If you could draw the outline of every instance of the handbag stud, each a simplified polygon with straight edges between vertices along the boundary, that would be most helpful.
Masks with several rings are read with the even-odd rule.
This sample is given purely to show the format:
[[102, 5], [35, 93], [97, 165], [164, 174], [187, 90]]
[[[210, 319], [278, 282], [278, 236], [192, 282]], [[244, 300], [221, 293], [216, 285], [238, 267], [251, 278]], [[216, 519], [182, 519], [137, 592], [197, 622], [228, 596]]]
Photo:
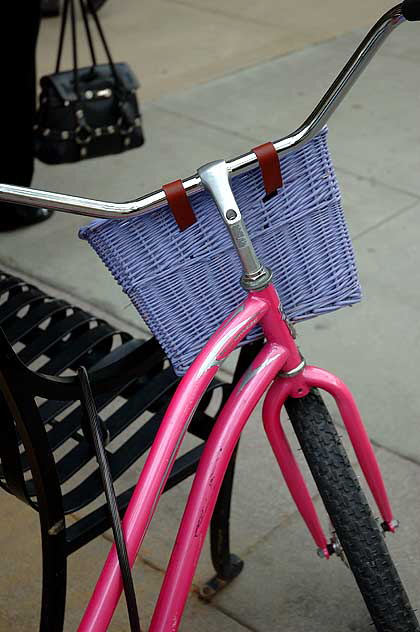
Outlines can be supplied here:
[[103, 88], [105, 89], [98, 90], [95, 95], [98, 98], [108, 98], [112, 96], [112, 90], [109, 88]]

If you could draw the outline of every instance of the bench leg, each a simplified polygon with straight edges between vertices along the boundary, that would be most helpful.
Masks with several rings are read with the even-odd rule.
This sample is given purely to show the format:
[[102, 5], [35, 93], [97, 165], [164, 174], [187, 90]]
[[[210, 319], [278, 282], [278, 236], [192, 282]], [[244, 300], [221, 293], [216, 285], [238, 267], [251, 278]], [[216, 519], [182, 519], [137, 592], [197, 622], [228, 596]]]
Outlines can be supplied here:
[[40, 627], [40, 632], [62, 632], [64, 624], [65, 605], [66, 597], [67, 569], [65, 542], [65, 531], [64, 524], [60, 523], [48, 530], [47, 526], [41, 522], [42, 550], [43, 566], [42, 599]]
[[[200, 588], [200, 597], [209, 602], [218, 592], [239, 575], [245, 563], [236, 555], [230, 552], [230, 514], [235, 465], [238, 448], [238, 444], [233, 453], [221, 487], [211, 521], [210, 533], [211, 559], [217, 574]], [[251, 363], [262, 347], [263, 342], [259, 340], [245, 346], [241, 349], [235, 371], [232, 387], [236, 384]]]
[[244, 564], [241, 559], [230, 551], [230, 530], [229, 525], [231, 501], [237, 446], [232, 456], [222, 484], [212, 518], [210, 529], [210, 536], [211, 556], [213, 565], [216, 571], [216, 575], [202, 586], [200, 590], [200, 597], [209, 602], [216, 594], [236, 577], [237, 577], [242, 570]]

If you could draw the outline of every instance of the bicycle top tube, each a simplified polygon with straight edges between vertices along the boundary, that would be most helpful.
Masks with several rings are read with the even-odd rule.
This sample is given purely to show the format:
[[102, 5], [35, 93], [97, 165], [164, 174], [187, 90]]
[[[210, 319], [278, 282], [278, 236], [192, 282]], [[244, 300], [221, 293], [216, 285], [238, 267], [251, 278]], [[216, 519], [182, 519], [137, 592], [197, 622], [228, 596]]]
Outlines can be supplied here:
[[[325, 124], [387, 37], [396, 27], [407, 19], [412, 20], [420, 19], [417, 14], [413, 17], [411, 11], [414, 0], [406, 0], [384, 14], [373, 27], [356, 50], [318, 104], [303, 124], [292, 133], [273, 143], [280, 157], [303, 145], [316, 135]], [[124, 219], [148, 213], [165, 203], [167, 197], [162, 189], [134, 200], [122, 203], [108, 202], [0, 183], [0, 201], [32, 205], [79, 215], [102, 218]], [[226, 162], [229, 174], [237, 174], [257, 165], [257, 156], [251, 152]], [[182, 181], [187, 195], [203, 189], [200, 177], [195, 175]]]

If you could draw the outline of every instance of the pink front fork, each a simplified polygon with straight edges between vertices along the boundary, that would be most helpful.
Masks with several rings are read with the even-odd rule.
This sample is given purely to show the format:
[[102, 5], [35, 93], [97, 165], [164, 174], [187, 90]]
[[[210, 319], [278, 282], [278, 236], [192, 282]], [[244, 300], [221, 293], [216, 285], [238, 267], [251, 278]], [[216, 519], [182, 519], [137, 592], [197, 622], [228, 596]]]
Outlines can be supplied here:
[[395, 531], [392, 511], [379, 466], [370, 440], [350, 390], [340, 379], [327, 371], [313, 366], [307, 366], [303, 372], [303, 380], [308, 387], [318, 387], [328, 392], [334, 397], [361, 468], [387, 528], [391, 532]]
[[[292, 495], [318, 547], [325, 551], [325, 540], [305, 483], [294, 458], [280, 424], [280, 412], [287, 395], [294, 397], [302, 397], [313, 387], [318, 387], [330, 393], [335, 399], [359, 462], [386, 526], [388, 531], [395, 531], [392, 512], [380, 469], [368, 435], [354, 400], [349, 390], [341, 380], [327, 371], [311, 366], [293, 377], [286, 377], [276, 382], [268, 393], [264, 408], [264, 422], [266, 431], [276, 457]], [[283, 373], [292, 370], [298, 366], [300, 360], [295, 343], [281, 319], [277, 306], [279, 301], [275, 288], [271, 285], [258, 294], [273, 307], [261, 318], [264, 332], [268, 340], [275, 342], [280, 340], [289, 351], [288, 363], [284, 366]]]
[[293, 384], [289, 379], [278, 379], [274, 383], [267, 394], [264, 402], [263, 411], [264, 428], [286, 483], [294, 501], [312, 536], [317, 546], [323, 553], [325, 557], [330, 558], [327, 546], [327, 541], [305, 481], [291, 449], [289, 443], [282, 427], [280, 417], [282, 408], [287, 398], [291, 393]]
[[337, 404], [360, 465], [388, 530], [395, 531], [392, 511], [378, 463], [369, 438], [359, 412], [350, 391], [342, 381], [327, 371], [311, 366], [305, 368], [302, 373], [290, 378], [280, 378], [274, 382], [264, 401], [263, 414], [264, 426], [270, 443], [292, 497], [318, 548], [323, 551], [325, 557], [329, 557], [326, 539], [305, 481], [293, 454], [281, 424], [281, 410], [288, 396], [302, 397], [309, 392], [310, 388], [315, 387], [325, 390], [333, 396]]

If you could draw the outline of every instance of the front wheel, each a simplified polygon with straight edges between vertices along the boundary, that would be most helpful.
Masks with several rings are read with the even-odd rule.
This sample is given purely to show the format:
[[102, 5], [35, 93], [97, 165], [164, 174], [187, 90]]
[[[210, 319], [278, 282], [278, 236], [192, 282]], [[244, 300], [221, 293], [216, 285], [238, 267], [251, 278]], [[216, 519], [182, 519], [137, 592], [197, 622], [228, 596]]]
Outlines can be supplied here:
[[340, 440], [328, 411], [318, 392], [314, 390], [304, 397], [299, 399], [288, 398], [285, 405], [288, 414], [330, 519], [376, 628], [380, 632], [420, 632], [420, 627], [386, 546], [383, 534], [373, 516]]

